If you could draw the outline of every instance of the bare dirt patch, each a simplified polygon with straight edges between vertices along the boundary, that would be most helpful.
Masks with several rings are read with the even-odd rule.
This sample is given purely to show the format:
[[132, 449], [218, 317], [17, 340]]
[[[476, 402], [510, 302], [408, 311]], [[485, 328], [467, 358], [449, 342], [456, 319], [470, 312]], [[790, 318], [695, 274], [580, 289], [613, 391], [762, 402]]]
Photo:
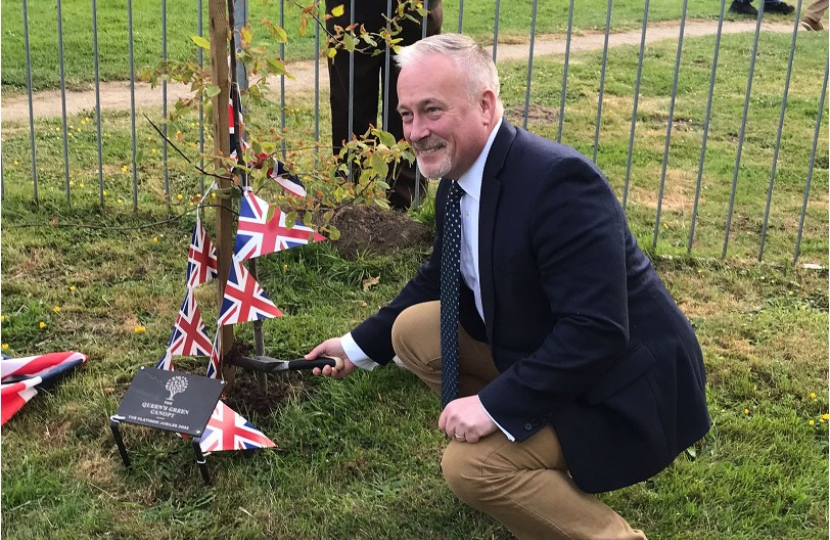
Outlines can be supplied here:
[[341, 238], [332, 244], [342, 257], [350, 260], [360, 253], [368, 251], [380, 255], [389, 255], [404, 249], [425, 248], [432, 244], [432, 232], [426, 225], [413, 221], [407, 214], [391, 211], [385, 211], [377, 207], [349, 206], [337, 211], [331, 223], [341, 232]]

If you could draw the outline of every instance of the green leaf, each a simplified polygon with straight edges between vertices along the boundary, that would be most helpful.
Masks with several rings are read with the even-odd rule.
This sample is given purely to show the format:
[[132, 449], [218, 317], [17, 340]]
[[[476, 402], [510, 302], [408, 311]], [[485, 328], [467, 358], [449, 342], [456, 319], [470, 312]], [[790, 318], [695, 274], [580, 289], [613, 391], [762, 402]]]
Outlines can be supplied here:
[[337, 241], [340, 237], [341, 236], [340, 232], [337, 228], [330, 224], [329, 229], [329, 236], [328, 234], [329, 239], [333, 241]]
[[392, 134], [388, 132], [379, 129], [375, 129], [371, 133], [379, 139], [380, 143], [390, 147], [395, 145], [397, 142]]
[[220, 94], [221, 92], [221, 88], [217, 86], [213, 85], [208, 85], [205, 89], [205, 93], [208, 97], [212, 98]]
[[209, 51], [210, 49], [210, 42], [202, 36], [195, 35], [189, 36], [193, 42], [199, 47]]
[[275, 205], [270, 205], [267, 214], [266, 219], [266, 223], [271, 221], [271, 220], [274, 216], [276, 212], [277, 208]]
[[356, 47], [356, 42], [354, 38], [349, 34], [343, 34], [343, 45], [344, 49], [350, 52], [354, 52]]

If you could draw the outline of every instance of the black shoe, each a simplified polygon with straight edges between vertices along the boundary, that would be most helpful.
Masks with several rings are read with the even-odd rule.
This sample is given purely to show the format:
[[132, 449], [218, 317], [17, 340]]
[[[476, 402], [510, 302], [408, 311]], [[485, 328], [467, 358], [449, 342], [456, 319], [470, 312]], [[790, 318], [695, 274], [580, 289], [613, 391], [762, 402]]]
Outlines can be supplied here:
[[795, 11], [795, 7], [784, 2], [779, 2], [778, 4], [770, 5], [765, 5], [763, 10], [767, 13], [774, 13], [787, 15]]
[[735, 1], [733, 1], [728, 11], [731, 13], [737, 14], [757, 17], [758, 13], [757, 9], [753, 7], [750, 3], [742, 3]]

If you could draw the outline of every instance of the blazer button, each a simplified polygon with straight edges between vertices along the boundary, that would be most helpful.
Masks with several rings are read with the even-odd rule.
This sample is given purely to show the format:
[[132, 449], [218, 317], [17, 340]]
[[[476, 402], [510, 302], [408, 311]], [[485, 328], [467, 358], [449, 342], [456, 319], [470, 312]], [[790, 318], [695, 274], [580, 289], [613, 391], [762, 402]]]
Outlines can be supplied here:
[[540, 424], [540, 420], [538, 419], [534, 419], [532, 422], [532, 423], [534, 427], [538, 427]]
[[533, 425], [530, 423], [526, 423], [524, 426], [524, 427], [526, 431], [530, 431], [533, 429]]

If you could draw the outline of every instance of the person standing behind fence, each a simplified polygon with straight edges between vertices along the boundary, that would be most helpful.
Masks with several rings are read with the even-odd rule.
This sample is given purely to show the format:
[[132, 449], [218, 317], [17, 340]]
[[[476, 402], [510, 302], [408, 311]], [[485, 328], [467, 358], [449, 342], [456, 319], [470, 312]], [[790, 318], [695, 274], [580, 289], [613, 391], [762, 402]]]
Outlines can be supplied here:
[[[752, 16], [756, 17], [758, 14], [758, 10], [750, 4], [752, 0], [733, 0], [729, 10], [730, 13]], [[764, 13], [791, 14], [795, 8], [791, 5], [779, 0], [764, 0]]]
[[[344, 142], [350, 140], [353, 135], [362, 136], [371, 125], [380, 127], [378, 120], [378, 97], [383, 95], [383, 86], [388, 84], [388, 101], [382, 104], [387, 117], [387, 130], [398, 140], [403, 139], [403, 130], [400, 116], [396, 112], [398, 102], [397, 89], [398, 69], [394, 62], [390, 62], [389, 81], [384, 80], [386, 63], [385, 44], [380, 40], [377, 46], [383, 48], [384, 54], [372, 55], [373, 51], [354, 52], [353, 99], [353, 124], [351, 134], [349, 130], [350, 53], [340, 50], [328, 64], [330, 92], [332, 143], [335, 154], [339, 152]], [[404, 210], [410, 207], [415, 197], [417, 183], [415, 166], [404, 162], [399, 168], [398, 178], [387, 179], [391, 188], [386, 198], [394, 209]], [[364, 26], [368, 32], [375, 33], [385, 28], [388, 0], [358, 0], [355, 5], [355, 24]], [[326, 23], [329, 32], [334, 33], [335, 25], [346, 28], [351, 22], [351, 4], [349, 0], [326, 0], [326, 10], [328, 14], [337, 6], [344, 5], [345, 11], [342, 16], [330, 18]], [[443, 8], [440, 0], [432, 0], [423, 4], [428, 7], [426, 36], [440, 33], [443, 17]], [[400, 46], [409, 45], [421, 39], [423, 32], [422, 25], [408, 19], [401, 22], [402, 32], [394, 37], [402, 39]], [[419, 200], [423, 202], [426, 192], [426, 178], [422, 178], [418, 186]], [[417, 12], [413, 11], [408, 14], [417, 20], [422, 18]], [[398, 1], [392, 0], [392, 12], [394, 16]]]
[[511, 125], [503, 116], [498, 72], [490, 54], [468, 36], [444, 34], [423, 39], [399, 51], [398, 109], [420, 170], [429, 178], [442, 178], [435, 199], [436, 240], [431, 256], [392, 302], [342, 337], [325, 340], [306, 355], [307, 360], [323, 355], [343, 358], [343, 369], [314, 369], [314, 374], [342, 378], [356, 370], [392, 362], [394, 355], [443, 399], [436, 427], [449, 437], [441, 468], [449, 487], [463, 501], [500, 522], [521, 540], [643, 540], [646, 536], [591, 494], [622, 488], [655, 475], [709, 431], [703, 355], [688, 318], [680, 311], [627, 226], [625, 214], [609, 184], [593, 162], [575, 150]]
[[816, 0], [807, 7], [804, 15], [800, 23], [801, 28], [808, 31], [821, 31], [825, 29], [821, 21], [824, 14], [828, 8], [828, 0]]

